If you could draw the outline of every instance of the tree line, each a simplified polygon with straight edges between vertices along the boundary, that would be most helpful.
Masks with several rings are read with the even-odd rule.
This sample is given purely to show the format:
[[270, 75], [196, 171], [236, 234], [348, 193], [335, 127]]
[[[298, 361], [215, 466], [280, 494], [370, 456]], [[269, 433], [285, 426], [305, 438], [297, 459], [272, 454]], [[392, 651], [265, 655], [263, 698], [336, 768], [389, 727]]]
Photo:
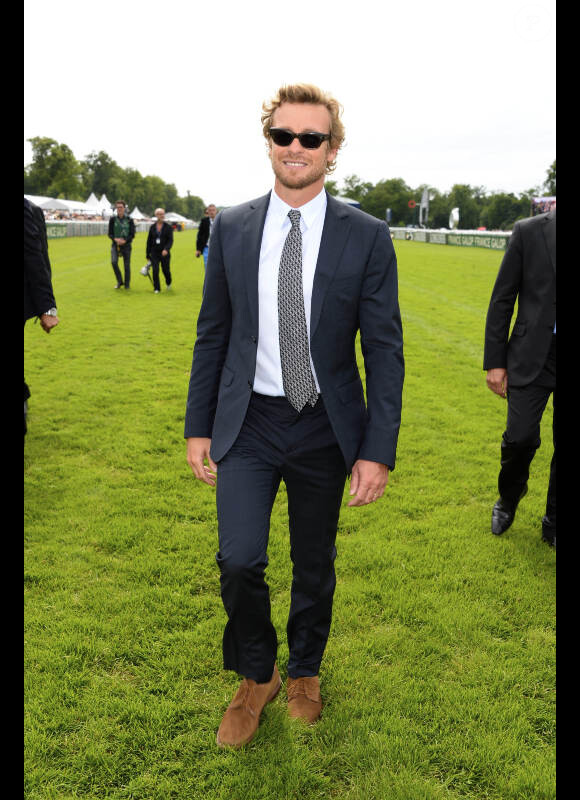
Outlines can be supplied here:
[[142, 176], [138, 170], [131, 168], [123, 168], [104, 151], [92, 152], [82, 160], [77, 160], [69, 146], [47, 137], [34, 137], [28, 139], [32, 147], [32, 163], [24, 167], [24, 194], [41, 195], [56, 198], [85, 201], [92, 191], [99, 199], [104, 193], [113, 205], [118, 198], [124, 200], [131, 210], [136, 206], [146, 215], [152, 216], [156, 207], [163, 207], [167, 210], [181, 214], [189, 219], [200, 220], [206, 206], [201, 198], [188, 192], [185, 197], [180, 197], [174, 184], [167, 183], [157, 176]]
[[[438, 189], [423, 184], [415, 188], [409, 187], [401, 177], [382, 180], [375, 184], [363, 181], [356, 175], [347, 176], [339, 189], [336, 181], [327, 181], [325, 185], [330, 194], [343, 196], [358, 200], [363, 211], [385, 220], [387, 208], [391, 209], [391, 227], [419, 224], [419, 205], [425, 188], [430, 196], [427, 227], [436, 228], [449, 227], [449, 219], [452, 208], [460, 208], [459, 229], [476, 229], [481, 226], [491, 230], [511, 230], [516, 220], [531, 216], [532, 196], [556, 196], [556, 160], [546, 171], [546, 178], [542, 186], [536, 186], [519, 194], [499, 192], [489, 192], [483, 187], [464, 184], [455, 184], [448, 193], [442, 193]], [[414, 209], [409, 207], [409, 201], [415, 201]]]
[[[448, 227], [451, 209], [460, 208], [459, 228], [466, 229], [510, 230], [517, 220], [531, 216], [531, 197], [542, 195], [556, 196], [556, 160], [547, 169], [545, 182], [519, 194], [486, 191], [485, 187], [455, 184], [447, 194], [425, 184], [412, 188], [401, 178], [384, 179], [375, 184], [361, 180], [357, 175], [348, 175], [340, 189], [333, 179], [324, 184], [330, 194], [337, 194], [357, 200], [365, 212], [384, 220], [387, 208], [391, 209], [390, 225], [394, 227], [419, 223], [419, 206], [424, 189], [428, 190], [430, 199], [427, 226], [434, 228]], [[24, 193], [85, 201], [92, 191], [98, 198], [106, 194], [111, 203], [123, 198], [130, 209], [137, 205], [144, 214], [152, 216], [155, 208], [160, 206], [194, 220], [201, 219], [205, 206], [203, 200], [188, 191], [186, 197], [180, 197], [174, 184], [169, 184], [156, 176], [142, 176], [137, 169], [120, 167], [105, 151], [93, 152], [78, 161], [68, 146], [48, 137], [29, 138], [33, 155], [32, 163], [24, 168]], [[415, 201], [415, 208], [409, 208], [409, 201]]]

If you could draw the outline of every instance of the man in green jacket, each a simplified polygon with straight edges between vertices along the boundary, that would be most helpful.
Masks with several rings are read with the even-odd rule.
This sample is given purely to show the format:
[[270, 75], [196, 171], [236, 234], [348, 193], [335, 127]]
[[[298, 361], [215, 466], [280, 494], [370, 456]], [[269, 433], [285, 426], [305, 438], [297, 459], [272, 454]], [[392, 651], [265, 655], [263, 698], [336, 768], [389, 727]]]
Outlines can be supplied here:
[[[108, 236], [112, 240], [111, 255], [111, 262], [117, 281], [116, 290], [124, 286], [127, 291], [130, 287], [130, 275], [131, 243], [135, 235], [135, 227], [134, 222], [126, 212], [126, 208], [125, 204], [122, 200], [118, 200], [115, 204], [117, 213], [111, 217], [109, 221]], [[119, 256], [123, 256], [124, 270], [124, 282], [118, 265]]]

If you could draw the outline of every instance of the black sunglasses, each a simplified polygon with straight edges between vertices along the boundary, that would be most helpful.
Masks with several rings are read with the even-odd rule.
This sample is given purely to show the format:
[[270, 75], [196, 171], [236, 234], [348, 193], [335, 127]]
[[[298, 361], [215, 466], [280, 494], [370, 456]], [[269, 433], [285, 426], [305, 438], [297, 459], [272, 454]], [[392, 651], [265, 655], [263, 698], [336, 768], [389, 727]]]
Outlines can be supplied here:
[[296, 137], [304, 149], [315, 149], [319, 148], [322, 142], [330, 139], [330, 134], [326, 134], [315, 132], [302, 133], [298, 134], [288, 130], [280, 128], [271, 128], [269, 134], [276, 145], [286, 147], [290, 145]]

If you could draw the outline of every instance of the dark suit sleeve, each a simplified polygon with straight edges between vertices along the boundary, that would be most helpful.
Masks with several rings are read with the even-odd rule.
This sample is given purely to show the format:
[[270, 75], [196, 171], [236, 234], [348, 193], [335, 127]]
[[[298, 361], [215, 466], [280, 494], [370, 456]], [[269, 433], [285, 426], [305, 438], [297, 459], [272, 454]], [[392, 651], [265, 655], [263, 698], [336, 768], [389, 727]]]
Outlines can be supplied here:
[[136, 229], [135, 228], [135, 224], [132, 218], [129, 217], [129, 235], [127, 239], [126, 238], [126, 243], [129, 244], [132, 242], [135, 236]]
[[108, 236], [113, 242], [114, 240], [114, 216], [109, 217], [108, 232]]
[[197, 235], [196, 244], [196, 251], [202, 251], [207, 243], [208, 237], [207, 230], [209, 226], [209, 217], [204, 217], [200, 222]]
[[51, 271], [47, 248], [45, 223], [42, 218], [42, 229], [38, 217], [35, 217], [31, 204], [25, 203], [24, 208], [24, 320], [41, 315], [56, 305], [51, 279]]
[[509, 330], [516, 300], [521, 286], [523, 271], [523, 258], [521, 226], [516, 222], [501, 264], [491, 297], [486, 319], [484, 353], [483, 369], [507, 368], [507, 357]]
[[202, 302], [197, 324], [197, 336], [195, 344], [188, 394], [184, 436], [211, 438], [217, 403], [218, 392], [221, 375], [228, 348], [232, 322], [232, 311], [223, 259], [221, 240], [221, 221], [218, 216], [214, 223], [212, 241], [205, 277]]
[[166, 231], [167, 235], [166, 236], [166, 240], [164, 249], [170, 251], [174, 241], [174, 235], [172, 226], [165, 223], [167, 226]]
[[362, 350], [365, 367], [368, 421], [358, 458], [384, 463], [394, 470], [397, 440], [400, 427], [404, 373], [402, 322], [399, 308], [397, 266], [395, 252], [386, 224], [380, 223], [365, 274], [359, 304], [359, 320]]
[[146, 244], [146, 259], [149, 260], [151, 252], [153, 240], [154, 223], [149, 229]]

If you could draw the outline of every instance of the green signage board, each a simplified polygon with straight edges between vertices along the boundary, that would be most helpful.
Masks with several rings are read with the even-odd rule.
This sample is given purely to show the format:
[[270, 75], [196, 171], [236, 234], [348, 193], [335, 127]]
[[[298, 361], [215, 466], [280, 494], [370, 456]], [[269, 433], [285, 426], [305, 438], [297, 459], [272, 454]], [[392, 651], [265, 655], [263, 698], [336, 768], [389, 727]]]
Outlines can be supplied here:
[[471, 246], [502, 250], [506, 248], [509, 237], [498, 235], [472, 234], [450, 233], [447, 236], [447, 244], [459, 246]]
[[505, 250], [510, 237], [506, 234], [493, 234], [481, 232], [471, 233], [436, 231], [425, 229], [399, 228], [390, 228], [392, 238], [458, 246], [480, 247], [499, 250]]
[[67, 233], [67, 224], [62, 224], [52, 223], [48, 222], [46, 225], [47, 238], [59, 238], [66, 237]]

